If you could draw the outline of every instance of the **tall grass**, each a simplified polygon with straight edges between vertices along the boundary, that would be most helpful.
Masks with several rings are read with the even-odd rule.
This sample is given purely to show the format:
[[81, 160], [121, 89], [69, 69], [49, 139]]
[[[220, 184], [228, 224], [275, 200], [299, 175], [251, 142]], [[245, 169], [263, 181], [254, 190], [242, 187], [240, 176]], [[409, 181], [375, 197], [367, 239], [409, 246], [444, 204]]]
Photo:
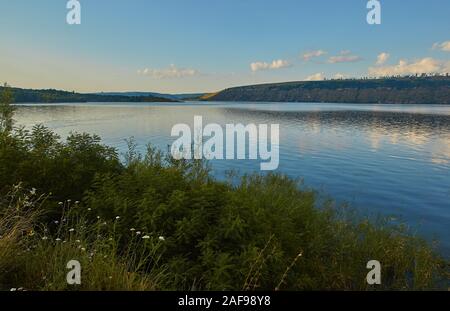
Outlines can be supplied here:
[[23, 251], [27, 247], [25, 242], [26, 236], [32, 234], [35, 221], [40, 211], [37, 209], [30, 209], [35, 203], [26, 195], [19, 197], [20, 185], [14, 187], [13, 192], [5, 197], [1, 198], [0, 203], [2, 207], [0, 210], [0, 271], [4, 271], [9, 268], [14, 266], [16, 262], [16, 255]]
[[[157, 261], [158, 243], [153, 244], [130, 230], [132, 238], [126, 249], [120, 249], [119, 245], [121, 237], [114, 231], [119, 219], [108, 221], [101, 219], [92, 219], [84, 212], [78, 202], [72, 205], [70, 201], [63, 202], [59, 205], [63, 211], [61, 218], [46, 226], [39, 222], [39, 211], [32, 208], [42, 203], [43, 197], [35, 198], [19, 193], [21, 189], [19, 185], [14, 192], [10, 194], [10, 200], [0, 218], [0, 226], [1, 230], [0, 243], [0, 289], [43, 290], [156, 290], [158, 286], [158, 280], [164, 275], [162, 271], [152, 270], [147, 264], [150, 260]], [[66, 277], [69, 270], [65, 267], [70, 260], [76, 260], [80, 262], [82, 269], [82, 280], [80, 285], [68, 285]]]

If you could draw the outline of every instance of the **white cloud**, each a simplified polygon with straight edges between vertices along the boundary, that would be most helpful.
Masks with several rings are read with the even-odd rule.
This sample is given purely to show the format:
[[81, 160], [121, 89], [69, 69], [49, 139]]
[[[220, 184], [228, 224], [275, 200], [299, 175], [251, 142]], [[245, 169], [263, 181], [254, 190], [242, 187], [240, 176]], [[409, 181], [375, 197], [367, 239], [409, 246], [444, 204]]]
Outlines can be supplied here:
[[275, 60], [271, 63], [263, 62], [254, 62], [250, 64], [251, 70], [254, 72], [262, 70], [274, 70], [284, 68], [292, 66], [291, 65], [288, 61], [280, 59], [279, 60]]
[[305, 81], [321, 81], [325, 79], [324, 73], [317, 73], [315, 74], [314, 74], [305, 78]]
[[377, 57], [376, 65], [381, 65], [385, 64], [390, 57], [390, 54], [385, 52], [381, 52], [383, 53], [380, 53]]
[[400, 60], [397, 65], [376, 67], [369, 67], [369, 75], [374, 76], [380, 76], [403, 75], [411, 74], [432, 73], [445, 73], [449, 72], [450, 68], [450, 61], [442, 61], [427, 57], [410, 62], [406, 60]]
[[363, 59], [360, 56], [354, 55], [351, 54], [351, 51], [345, 50], [343, 51], [341, 51], [339, 55], [335, 56], [331, 56], [328, 60], [328, 62], [332, 64], [341, 63], [346, 63], [357, 62]]
[[139, 75], [150, 76], [157, 79], [162, 79], [179, 78], [190, 77], [195, 76], [199, 74], [199, 71], [195, 69], [187, 68], [180, 68], [176, 67], [173, 63], [168, 67], [170, 68], [160, 69], [155, 69], [147, 68], [140, 70], [136, 71]]
[[439, 50], [447, 52], [450, 52], [450, 41], [444, 41], [446, 42], [439, 43], [435, 43], [432, 48], [435, 50]]
[[314, 58], [319, 57], [328, 53], [322, 50], [316, 50], [314, 51], [310, 51], [305, 53], [300, 57], [302, 57], [304, 61], [309, 61]]

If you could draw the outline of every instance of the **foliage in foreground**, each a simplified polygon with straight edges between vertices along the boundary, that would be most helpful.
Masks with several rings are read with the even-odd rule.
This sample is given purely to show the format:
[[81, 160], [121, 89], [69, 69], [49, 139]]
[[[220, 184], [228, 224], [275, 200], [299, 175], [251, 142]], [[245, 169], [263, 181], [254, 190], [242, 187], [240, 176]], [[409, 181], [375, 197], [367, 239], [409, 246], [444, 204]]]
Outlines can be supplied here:
[[[123, 164], [114, 149], [101, 145], [98, 137], [85, 134], [72, 134], [65, 143], [45, 127], [37, 126], [30, 132], [22, 130], [0, 132], [0, 289], [19, 288], [30, 290], [242, 290], [294, 290], [329, 289], [363, 290], [372, 289], [415, 289], [446, 288], [447, 263], [434, 253], [432, 247], [418, 237], [412, 236], [404, 226], [395, 226], [385, 221], [371, 221], [360, 218], [330, 202], [317, 206], [319, 201], [316, 194], [296, 181], [281, 175], [245, 176], [237, 181], [220, 182], [211, 177], [206, 166], [198, 162], [177, 161], [150, 147], [142, 159], [131, 147]], [[66, 263], [72, 259], [80, 260], [82, 267], [82, 286], [74, 287], [66, 284]], [[374, 288], [366, 284], [367, 262], [374, 259], [382, 263], [382, 285]]]
[[[114, 229], [114, 224], [110, 225], [99, 219], [92, 223], [87, 223], [77, 210], [79, 202], [59, 204], [63, 212], [61, 219], [45, 226], [37, 222], [42, 212], [39, 208], [44, 198], [36, 196], [35, 190], [26, 193], [20, 185], [15, 187], [11, 193], [6, 196], [9, 202], [2, 210], [0, 221], [1, 234], [0, 243], [0, 269], [2, 273], [0, 280], [0, 289], [10, 288], [20, 290], [155, 290], [155, 282], [159, 276], [144, 270], [141, 266], [145, 260], [151, 259], [154, 254], [144, 252], [144, 244], [132, 240], [127, 251], [118, 249], [118, 239]], [[83, 279], [80, 286], [68, 285], [66, 281], [67, 270], [66, 265], [72, 258], [77, 260], [81, 263]]]

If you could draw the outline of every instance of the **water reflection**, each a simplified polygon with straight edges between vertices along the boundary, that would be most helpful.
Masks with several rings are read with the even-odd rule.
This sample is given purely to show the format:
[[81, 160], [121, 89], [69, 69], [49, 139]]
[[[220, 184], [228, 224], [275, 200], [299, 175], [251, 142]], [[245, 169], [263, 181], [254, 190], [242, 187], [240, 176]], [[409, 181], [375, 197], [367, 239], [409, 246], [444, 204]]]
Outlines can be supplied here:
[[[265, 123], [280, 122], [286, 131], [296, 131], [300, 154], [309, 150], [325, 148], [336, 150], [352, 149], [352, 140], [365, 135], [365, 141], [372, 151], [378, 151], [387, 145], [398, 145], [420, 152], [418, 159], [423, 160], [425, 154], [427, 160], [434, 163], [445, 164], [450, 163], [450, 115], [439, 115], [408, 113], [397, 113], [382, 111], [315, 111], [311, 112], [259, 111], [253, 111], [241, 109], [230, 108], [225, 109], [227, 119], [245, 122]], [[316, 139], [319, 134], [320, 139]]]

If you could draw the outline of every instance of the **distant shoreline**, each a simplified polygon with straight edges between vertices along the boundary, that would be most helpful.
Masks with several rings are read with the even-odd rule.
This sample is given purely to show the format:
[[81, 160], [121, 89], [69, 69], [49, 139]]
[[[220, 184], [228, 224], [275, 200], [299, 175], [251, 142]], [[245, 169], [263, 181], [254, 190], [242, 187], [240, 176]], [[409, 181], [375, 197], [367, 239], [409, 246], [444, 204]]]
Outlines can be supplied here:
[[[110, 102], [128, 102], [132, 103], [159, 102], [178, 102], [178, 100], [154, 96], [150, 95], [142, 96], [111, 95], [87, 94], [50, 89], [44, 90], [25, 89], [12, 87], [11, 89], [13, 96], [13, 104], [28, 103], [39, 103], [43, 104], [66, 103]], [[2, 92], [4, 87], [0, 87], [0, 92]]]
[[450, 76], [402, 77], [395, 77], [375, 79], [350, 79], [334, 80], [289, 82], [243, 86], [230, 88], [215, 93], [203, 94], [165, 94], [146, 92], [133, 92], [99, 93], [85, 94], [51, 89], [43, 90], [35, 89], [11, 88], [14, 96], [14, 103], [19, 104], [24, 103], [28, 104], [37, 103], [41, 104], [72, 103], [177, 103], [197, 101], [202, 102], [247, 102], [258, 103], [262, 102], [283, 103], [325, 103], [348, 104], [379, 104], [446, 105], [450, 104]]

